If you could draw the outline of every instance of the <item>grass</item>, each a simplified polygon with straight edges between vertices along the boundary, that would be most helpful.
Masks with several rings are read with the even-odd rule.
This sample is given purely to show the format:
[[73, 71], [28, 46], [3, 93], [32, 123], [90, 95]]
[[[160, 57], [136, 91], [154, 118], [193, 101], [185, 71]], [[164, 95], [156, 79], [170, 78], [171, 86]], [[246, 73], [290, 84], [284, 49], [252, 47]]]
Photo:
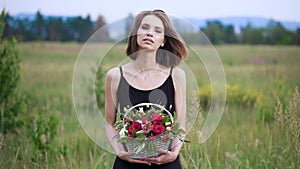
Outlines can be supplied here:
[[[181, 155], [182, 166], [187, 169], [198, 168], [297, 168], [300, 164], [295, 153], [285, 146], [288, 141], [273, 120], [267, 122], [258, 118], [260, 113], [264, 113], [260, 107], [265, 106], [269, 112], [273, 112], [276, 101], [274, 97], [275, 93], [285, 100], [290, 98], [295, 86], [300, 86], [299, 72], [300, 54], [300, 48], [293, 46], [234, 46], [216, 46], [216, 50], [221, 58], [225, 70], [227, 83], [231, 85], [236, 85], [243, 89], [250, 89], [265, 96], [266, 100], [258, 106], [244, 106], [233, 103], [227, 104], [221, 121], [217, 129], [209, 140], [203, 144], [198, 144], [199, 134], [197, 130], [192, 130], [188, 137], [192, 142], [184, 145]], [[22, 43], [18, 45], [19, 53], [22, 59], [21, 66], [21, 90], [29, 99], [28, 105], [29, 109], [57, 115], [60, 119], [56, 137], [53, 142], [52, 149], [42, 152], [38, 151], [26, 134], [26, 130], [22, 130], [18, 133], [9, 133], [1, 138], [0, 168], [105, 168], [111, 168], [115, 156], [103, 150], [86, 135], [78, 122], [72, 103], [72, 78], [74, 66], [78, 55], [83, 45], [75, 43], [54, 43], [36, 42], [34, 43]], [[199, 87], [209, 84], [209, 79], [204, 67], [194, 53], [190, 50], [190, 59], [185, 61], [193, 71], [197, 72], [196, 78]], [[100, 65], [105, 70], [118, 65], [124, 58], [124, 45], [118, 45], [111, 49]], [[204, 55], [211, 50], [204, 46], [190, 46], [194, 51]], [[99, 46], [108, 49], [110, 43]]]

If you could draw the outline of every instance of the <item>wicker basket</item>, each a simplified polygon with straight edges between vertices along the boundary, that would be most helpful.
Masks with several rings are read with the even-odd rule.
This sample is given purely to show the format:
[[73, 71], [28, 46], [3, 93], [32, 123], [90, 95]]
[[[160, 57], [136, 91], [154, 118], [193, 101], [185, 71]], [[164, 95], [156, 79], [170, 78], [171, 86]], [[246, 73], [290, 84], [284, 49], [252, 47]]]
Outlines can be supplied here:
[[[152, 157], [156, 157], [160, 155], [162, 153], [160, 153], [155, 150], [150, 150], [152, 151], [147, 150], [147, 144], [149, 144], [153, 143], [155, 147], [155, 149], [170, 150], [171, 140], [164, 141], [161, 137], [159, 137], [152, 141], [149, 140], [149, 139], [141, 141], [137, 139], [134, 138], [129, 140], [131, 141], [129, 142], [125, 145], [128, 152], [134, 152], [137, 147], [139, 146], [143, 147], [139, 152], [135, 152], [131, 157], [132, 158], [139, 158]], [[144, 146], [141, 145], [144, 144]]]
[[[165, 140], [163, 139], [164, 133], [160, 134], [162, 135], [154, 136], [157, 137], [153, 140], [148, 139], [150, 138], [143, 139], [133, 138], [127, 138], [130, 140], [125, 144], [124, 142], [123, 144], [126, 151], [131, 152], [136, 152], [130, 157], [133, 158], [139, 158], [152, 157], [156, 157], [160, 155], [162, 153], [157, 152], [156, 149], [169, 150], [172, 142], [173, 141], [169, 139]], [[173, 124], [173, 117], [171, 113], [164, 107], [160, 105], [152, 103], [141, 103], [134, 106], [127, 110], [124, 116], [125, 117], [127, 117], [127, 114], [137, 107], [147, 106], [148, 105], [156, 107], [162, 110], [168, 114], [169, 115], [172, 122]], [[146, 147], [151, 146], [153, 145], [156, 147], [150, 151]], [[139, 149], [137, 153], [136, 150]], [[124, 127], [124, 123], [123, 121], [123, 125]]]

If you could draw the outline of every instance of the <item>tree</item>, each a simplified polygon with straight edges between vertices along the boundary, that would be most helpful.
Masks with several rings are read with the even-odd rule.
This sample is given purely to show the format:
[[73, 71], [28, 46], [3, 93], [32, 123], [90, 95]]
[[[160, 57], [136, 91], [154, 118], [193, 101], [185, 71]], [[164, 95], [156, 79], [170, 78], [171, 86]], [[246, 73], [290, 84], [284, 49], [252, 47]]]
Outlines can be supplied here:
[[39, 40], [43, 40], [45, 37], [45, 25], [44, 18], [40, 11], [39, 10], [36, 14], [35, 20], [33, 22], [33, 27], [34, 33], [36, 36], [35, 40], [36, 39]]
[[202, 30], [203, 32], [209, 39], [213, 44], [220, 44], [224, 43], [224, 28], [221, 22], [219, 21], [208, 21], [207, 24], [206, 28], [203, 28]]
[[72, 38], [77, 41], [81, 42], [85, 41], [90, 37], [93, 32], [93, 24], [91, 20], [89, 14], [85, 19], [80, 16], [74, 18], [70, 18], [67, 22], [69, 23], [71, 30]]
[[287, 45], [292, 44], [292, 33], [286, 30], [281, 23], [277, 22], [276, 26], [271, 30], [271, 35], [272, 39], [271, 44], [276, 44]]
[[270, 36], [268, 35], [263, 33], [265, 32], [264, 29], [260, 28], [254, 28], [250, 25], [252, 24], [246, 24], [248, 25], [244, 28], [242, 28], [241, 39], [242, 43], [251, 44], [261, 44], [265, 43], [265, 37]]
[[47, 19], [47, 40], [54, 41], [70, 41], [72, 37], [70, 34], [70, 31], [68, 29], [67, 23], [64, 22], [62, 18], [63, 17], [51, 17]]
[[224, 35], [225, 33], [224, 37], [225, 35], [224, 39], [225, 43], [231, 43], [229, 44], [236, 43], [238, 42], [237, 37], [235, 33], [233, 25], [228, 25], [227, 27], [226, 25], [224, 32], [225, 32]]
[[97, 34], [96, 41], [105, 42], [109, 41], [108, 31], [107, 31], [106, 27], [103, 27], [106, 25], [105, 18], [102, 15], [98, 16], [98, 17], [96, 21], [95, 28], [94, 32], [98, 31]]
[[19, 39], [17, 40], [25, 40], [25, 35], [24, 35], [26, 31], [26, 26], [25, 26], [23, 21], [19, 19], [15, 22], [17, 23], [17, 28], [15, 32], [15, 36]]
[[296, 45], [300, 45], [300, 28], [298, 28], [295, 33], [294, 42]]

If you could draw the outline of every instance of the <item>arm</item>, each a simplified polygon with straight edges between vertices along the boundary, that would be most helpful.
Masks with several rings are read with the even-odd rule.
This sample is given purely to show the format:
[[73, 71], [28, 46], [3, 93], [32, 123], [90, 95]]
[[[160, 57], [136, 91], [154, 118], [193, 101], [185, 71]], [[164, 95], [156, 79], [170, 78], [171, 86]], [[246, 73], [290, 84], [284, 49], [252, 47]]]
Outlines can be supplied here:
[[[175, 103], [176, 105], [175, 110], [177, 114], [177, 120], [179, 123], [179, 127], [183, 129], [184, 130], [186, 130], [185, 126], [186, 116], [186, 78], [185, 73], [182, 69], [178, 68], [177, 67], [174, 71], [175, 97]], [[183, 144], [183, 142], [179, 140], [175, 140], [173, 143], [171, 151], [177, 154], [177, 157]]]
[[117, 133], [117, 132], [114, 128], [115, 118], [116, 120], [117, 102], [117, 86], [115, 85], [116, 83], [117, 71], [116, 69], [112, 69], [107, 73], [106, 78], [106, 87], [105, 92], [106, 90], [105, 100], [106, 128], [106, 135], [112, 147], [115, 151], [117, 154], [123, 150], [122, 144], [118, 143], [115, 139], [114, 141], [113, 138]]

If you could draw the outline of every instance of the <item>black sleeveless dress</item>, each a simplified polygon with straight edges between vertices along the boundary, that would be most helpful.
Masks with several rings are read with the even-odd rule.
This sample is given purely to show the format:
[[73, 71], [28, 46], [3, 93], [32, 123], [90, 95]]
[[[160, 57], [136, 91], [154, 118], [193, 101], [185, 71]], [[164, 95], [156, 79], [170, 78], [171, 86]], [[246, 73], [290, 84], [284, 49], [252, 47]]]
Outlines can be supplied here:
[[[134, 87], [130, 85], [123, 75], [122, 67], [118, 67], [120, 68], [121, 77], [120, 82], [118, 87], [117, 96], [118, 103], [120, 107], [120, 111], [124, 114], [124, 107], [128, 107], [127, 108], [140, 103], [154, 103], [159, 104], [163, 106], [167, 109], [173, 114], [175, 110], [175, 101], [174, 96], [175, 92], [174, 87], [172, 76], [172, 72], [173, 68], [171, 68], [170, 73], [166, 80], [165, 80], [163, 84], [156, 88], [149, 90], [141, 90]], [[180, 161], [178, 156], [175, 161], [165, 164], [161, 165], [157, 165], [153, 164], [150, 166], [143, 164], [137, 164], [128, 162], [117, 157], [114, 164], [113, 169], [181, 169]]]

